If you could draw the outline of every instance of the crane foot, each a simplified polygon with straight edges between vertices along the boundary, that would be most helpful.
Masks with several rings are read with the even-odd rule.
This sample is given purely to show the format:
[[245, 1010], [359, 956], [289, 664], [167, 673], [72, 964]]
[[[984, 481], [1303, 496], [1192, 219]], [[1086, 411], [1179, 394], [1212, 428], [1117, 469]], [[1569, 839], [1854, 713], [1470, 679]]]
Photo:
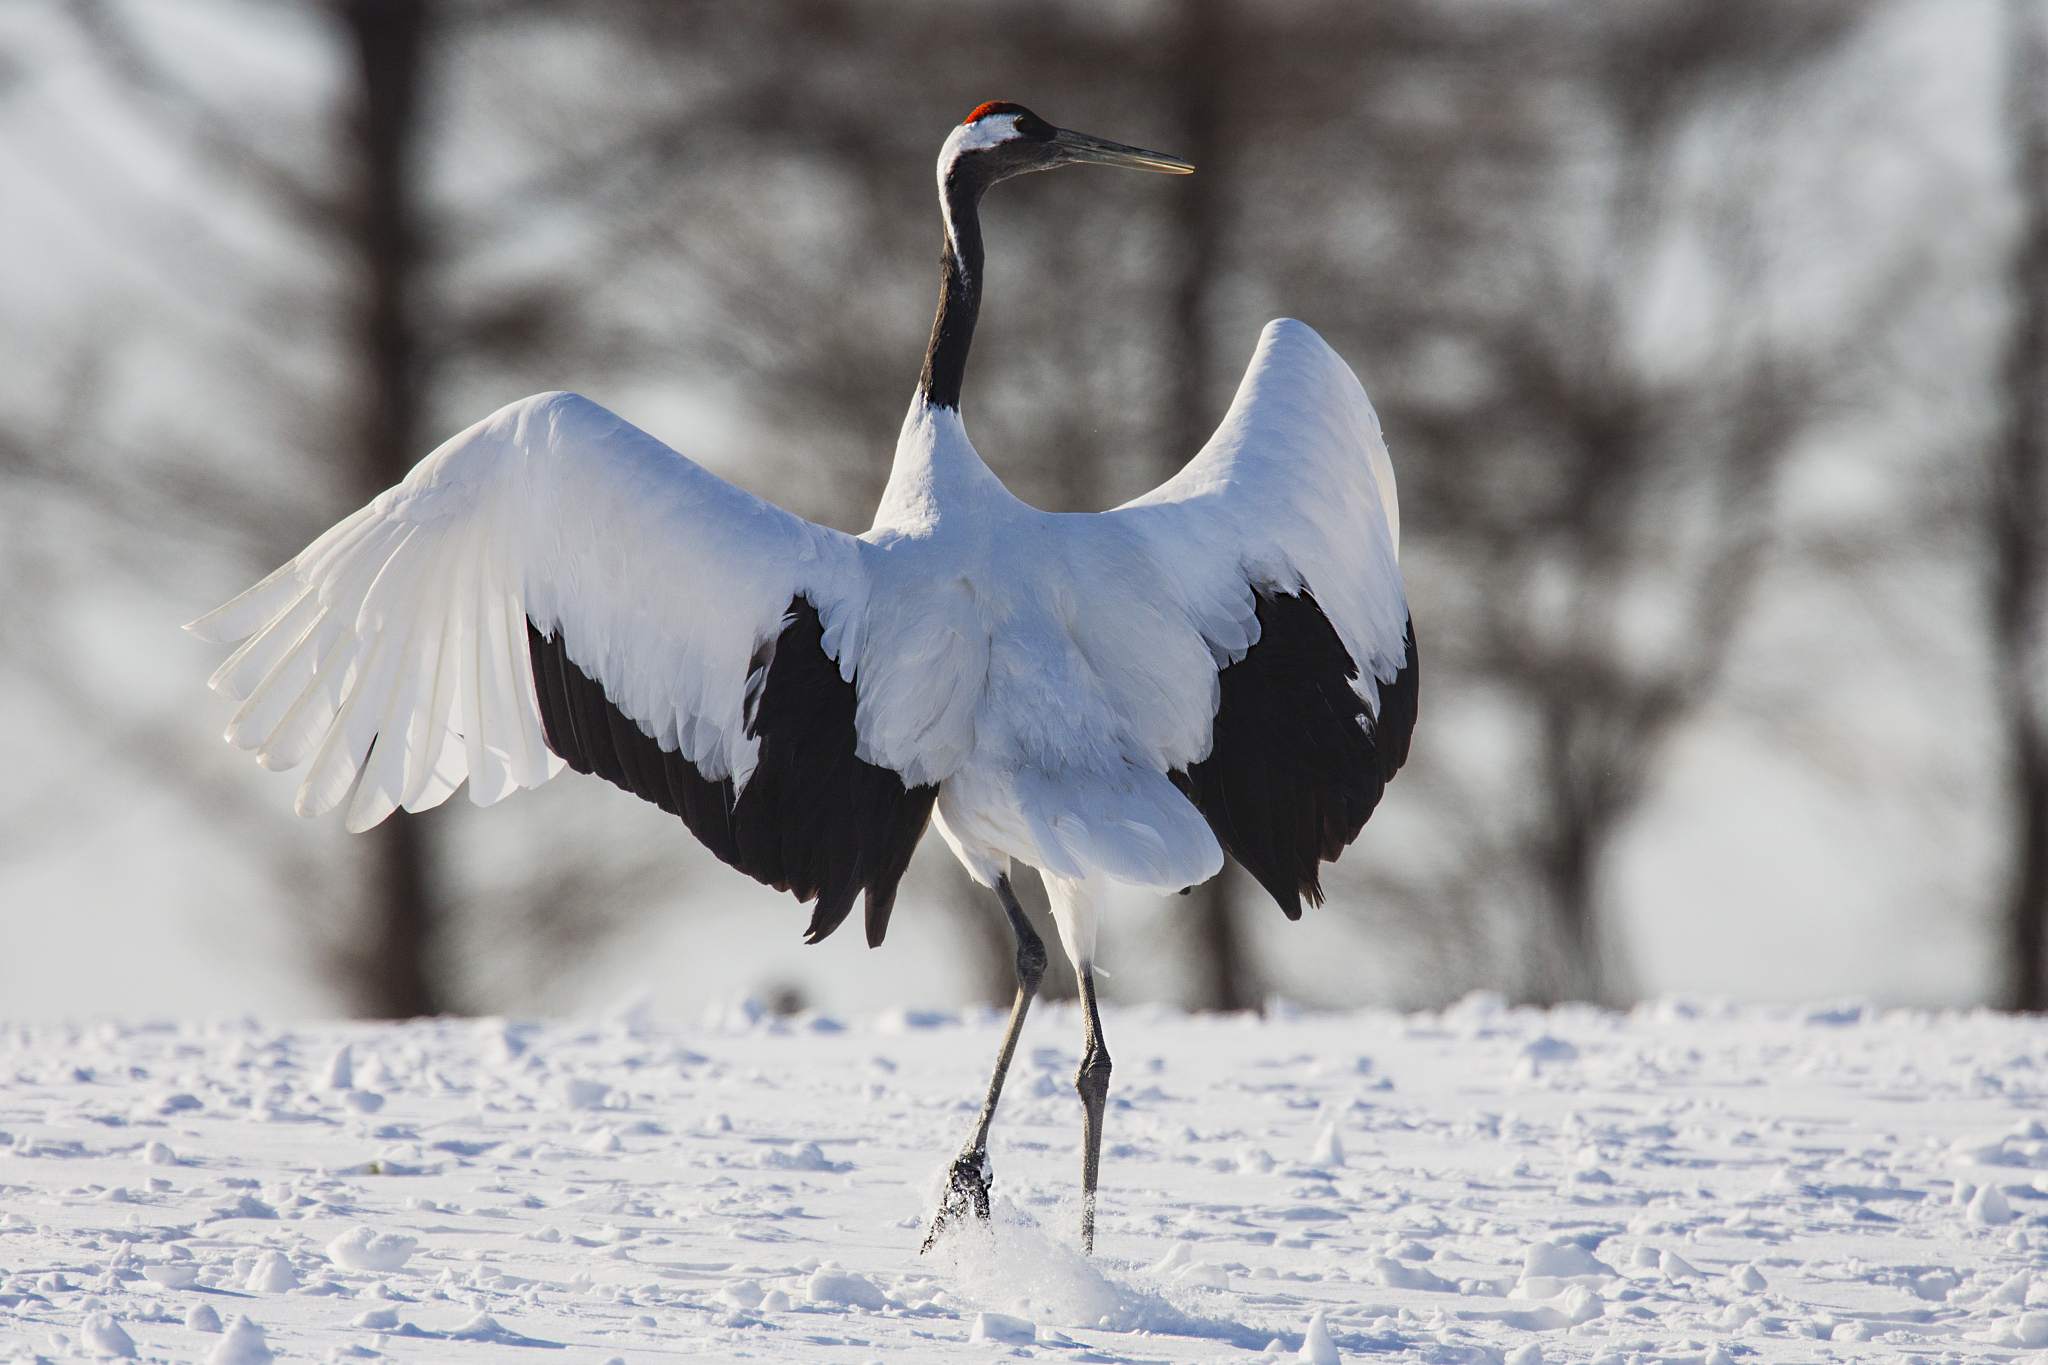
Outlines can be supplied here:
[[928, 1253], [949, 1225], [970, 1215], [984, 1224], [991, 1220], [989, 1190], [993, 1175], [985, 1150], [969, 1149], [955, 1159], [949, 1174], [947, 1191], [920, 1253]]

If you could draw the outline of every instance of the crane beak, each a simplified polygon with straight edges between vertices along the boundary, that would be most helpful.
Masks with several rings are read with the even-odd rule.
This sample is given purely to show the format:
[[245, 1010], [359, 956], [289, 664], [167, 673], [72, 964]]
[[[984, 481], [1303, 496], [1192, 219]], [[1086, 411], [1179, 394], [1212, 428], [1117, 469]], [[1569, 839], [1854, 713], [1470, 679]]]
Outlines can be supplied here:
[[1115, 143], [1068, 130], [1056, 131], [1053, 142], [1063, 152], [1065, 161], [1111, 165], [1159, 173], [1188, 174], [1195, 170], [1193, 164], [1181, 158]]

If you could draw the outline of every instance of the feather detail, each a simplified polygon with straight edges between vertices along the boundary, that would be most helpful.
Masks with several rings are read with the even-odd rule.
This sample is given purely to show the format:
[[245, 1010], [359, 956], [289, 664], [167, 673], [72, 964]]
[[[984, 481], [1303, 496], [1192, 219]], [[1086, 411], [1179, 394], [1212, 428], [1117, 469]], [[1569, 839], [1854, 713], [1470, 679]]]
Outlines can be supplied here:
[[398, 808], [428, 809], [466, 782], [479, 805], [545, 781], [566, 764], [549, 746], [526, 644], [529, 617], [562, 631], [567, 649], [644, 732], [663, 736], [713, 782], [751, 767], [759, 743], [745, 732], [741, 697], [753, 649], [779, 631], [788, 602], [800, 593], [819, 603], [837, 642], [855, 635], [864, 586], [861, 545], [842, 534], [809, 524], [727, 484], [607, 412], [571, 394], [543, 394], [509, 406], [444, 444], [395, 487], [333, 526], [282, 568], [189, 628], [215, 643], [243, 642], [213, 675], [211, 686], [240, 703], [227, 737], [275, 770], [311, 762], [296, 804], [314, 815], [348, 799], [350, 829], [367, 829]]

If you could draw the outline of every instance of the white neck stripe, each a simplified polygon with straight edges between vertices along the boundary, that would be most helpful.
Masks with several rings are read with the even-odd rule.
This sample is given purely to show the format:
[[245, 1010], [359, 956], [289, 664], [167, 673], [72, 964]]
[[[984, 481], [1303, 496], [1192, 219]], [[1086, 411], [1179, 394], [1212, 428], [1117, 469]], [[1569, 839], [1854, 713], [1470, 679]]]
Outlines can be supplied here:
[[942, 213], [947, 236], [952, 245], [957, 260], [963, 255], [952, 218], [951, 209], [945, 190], [946, 182], [957, 159], [963, 154], [992, 148], [1019, 136], [1016, 126], [1019, 116], [1014, 113], [986, 116], [974, 123], [956, 126], [942, 146], [937, 165], [937, 175]]

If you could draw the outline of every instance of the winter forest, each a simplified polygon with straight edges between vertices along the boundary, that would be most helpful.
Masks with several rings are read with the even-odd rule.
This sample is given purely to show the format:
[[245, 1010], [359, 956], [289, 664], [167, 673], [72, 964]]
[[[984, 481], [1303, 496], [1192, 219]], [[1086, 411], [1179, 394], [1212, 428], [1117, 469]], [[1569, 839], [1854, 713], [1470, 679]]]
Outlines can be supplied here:
[[[988, 218], [995, 275], [966, 396], [981, 451], [1018, 496], [1046, 510], [1102, 509], [1157, 484], [1203, 443], [1268, 317], [1306, 319], [1356, 368], [1380, 411], [1402, 484], [1405, 572], [1426, 671], [1413, 760], [1305, 923], [1285, 925], [1240, 874], [1162, 906], [1146, 896], [1106, 931], [1110, 998], [1234, 1011], [1279, 995], [1324, 1006], [1437, 1004], [1486, 987], [1516, 1002], [1624, 1004], [1652, 992], [2042, 1007], [2048, 972], [2048, 16], [2038, 4], [1830, 0], [1552, 4], [1424, 0], [1039, 4], [176, 0], [51, 0], [0, 14], [0, 267], [9, 325], [0, 331], [0, 698], [0, 919], [16, 943], [0, 987], [56, 1014], [66, 991], [89, 1008], [379, 1016], [576, 1009], [628, 984], [687, 978], [689, 1006], [751, 992], [778, 1008], [1008, 999], [1008, 934], [993, 907], [929, 839], [888, 946], [796, 948], [803, 914], [707, 857], [672, 819], [593, 779], [566, 778], [482, 813], [459, 801], [356, 837], [291, 815], [289, 789], [217, 741], [227, 710], [201, 686], [216, 659], [174, 629], [258, 577], [485, 411], [544, 388], [584, 392], [743, 486], [832, 527], [866, 526], [930, 323], [938, 239], [930, 166], [944, 132], [982, 99], [1020, 99], [1065, 124], [1192, 159], [1195, 177], [1042, 176], [1009, 187]], [[202, 999], [162, 986], [189, 957], [213, 962]]]
[[[913, 1365], [974, 1359], [1444, 1365], [2048, 1365], [2048, 319], [2048, 0], [9, 0], [0, 16], [0, 1358], [222, 1365], [523, 1359]], [[733, 779], [676, 736], [781, 706], [779, 658], [844, 713], [829, 738], [866, 764], [851, 667], [937, 657], [835, 649], [795, 545], [900, 606], [996, 584], [1033, 609], [1084, 581], [1144, 607], [1043, 632], [1201, 739], [1225, 734], [1233, 670], [1277, 638], [1244, 507], [1298, 536], [1386, 618], [1371, 639], [1302, 573], [1286, 618], [1325, 646], [1265, 653], [1339, 702], [1251, 733], [1303, 772], [1383, 743], [1355, 668], [1412, 622], [1420, 709], [1406, 766], [1298, 923], [1174, 764], [1100, 769], [1165, 794], [1153, 826], [1106, 802], [1091, 831], [1184, 832], [1167, 892], [1233, 846], [1244, 858], [1184, 894], [1108, 894], [1095, 961], [1070, 944], [1078, 873], [1021, 871], [1005, 911], [934, 835], [890, 835], [901, 883], [888, 942], [803, 942], [809, 909], [721, 863], [690, 831], [740, 828]], [[571, 759], [547, 708], [572, 709], [666, 786], [685, 823], [595, 776], [567, 774], [483, 810], [462, 798], [355, 833], [293, 813], [296, 782], [222, 742], [221, 643], [182, 632], [505, 404], [552, 390], [584, 462], [491, 426], [468, 473], [364, 513], [364, 585], [521, 534], [560, 553], [507, 588], [469, 561], [413, 599], [474, 586], [465, 710], [417, 706], [374, 783], [344, 711], [311, 767], [359, 794], [454, 790], [450, 752], [485, 762], [489, 700], [518, 710], [528, 774]], [[690, 654], [735, 621], [728, 708], [631, 714], [570, 636], [514, 607], [576, 570], [633, 584], [596, 630]], [[990, 489], [970, 529], [1076, 527], [1055, 567], [930, 558], [863, 541], [908, 427]], [[276, 607], [341, 664], [266, 664], [276, 726], [312, 743], [306, 696], [376, 676], [366, 586], [337, 608], [301, 569]], [[969, 784], [839, 759], [888, 817]], [[1144, 546], [1141, 523], [1228, 543], [1169, 561], [1134, 551], [1084, 580], [1075, 545]], [[1174, 618], [1213, 562], [1239, 653]], [[1229, 409], [1249, 361], [1263, 389], [1172, 493], [1103, 518], [1182, 472]], [[996, 630], [925, 615], [985, 652], [961, 676], [996, 696]], [[996, 719], [1036, 724], [1078, 695], [1051, 684]], [[966, 316], [949, 400], [932, 393], [948, 317]], [[1277, 781], [1257, 814], [1328, 840]], [[960, 186], [1031, 155], [1042, 161], [980, 204]], [[1054, 947], [1034, 1013], [1029, 928]], [[417, 668], [383, 695], [443, 699]]]

